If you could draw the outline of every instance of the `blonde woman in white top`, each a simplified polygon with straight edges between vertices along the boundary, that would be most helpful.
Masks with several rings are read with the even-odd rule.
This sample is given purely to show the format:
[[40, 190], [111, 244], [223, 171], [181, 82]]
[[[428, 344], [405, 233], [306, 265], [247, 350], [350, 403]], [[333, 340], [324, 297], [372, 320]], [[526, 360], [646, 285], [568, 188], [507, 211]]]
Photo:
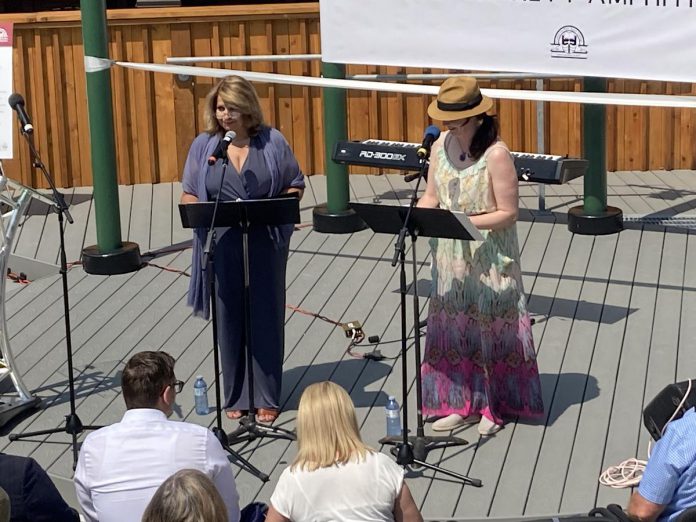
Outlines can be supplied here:
[[346, 391], [336, 384], [326, 381], [310, 385], [303, 392], [298, 409], [297, 428], [298, 454], [291, 466], [284, 470], [272, 495], [266, 522], [377, 521], [419, 522], [423, 520], [403, 477], [403, 469], [388, 457], [366, 446], [361, 439], [353, 403]]

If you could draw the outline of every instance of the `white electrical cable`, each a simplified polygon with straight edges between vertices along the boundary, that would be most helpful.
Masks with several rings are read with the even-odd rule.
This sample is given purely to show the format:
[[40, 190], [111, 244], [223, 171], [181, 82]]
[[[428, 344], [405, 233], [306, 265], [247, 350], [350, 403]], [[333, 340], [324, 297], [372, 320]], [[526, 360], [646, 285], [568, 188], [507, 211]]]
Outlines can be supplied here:
[[[604, 471], [599, 478], [599, 482], [603, 485], [611, 487], [615, 489], [633, 487], [639, 484], [648, 461], [632, 458], [630, 458], [615, 466], [611, 466]], [[661, 435], [663, 435], [668, 425], [681, 410], [683, 406], [690, 394], [692, 386], [691, 378], [688, 383], [687, 389], [682, 399], [670, 417], [661, 430]], [[650, 441], [648, 447], [648, 459], [650, 458], [652, 441]]]
[[[231, 75], [241, 76], [251, 81], [310, 87], [351, 89], [409, 94], [437, 95], [438, 86], [419, 85], [339, 79], [332, 79], [237, 70], [175, 65], [126, 62], [118, 61], [112, 62], [107, 60], [111, 64], [131, 69], [188, 76], [197, 76], [221, 78]], [[483, 93], [493, 98], [513, 100], [521, 100], [631, 106], [689, 108], [696, 108], [696, 96], [618, 93], [567, 92], [506, 89], [482, 89]]]

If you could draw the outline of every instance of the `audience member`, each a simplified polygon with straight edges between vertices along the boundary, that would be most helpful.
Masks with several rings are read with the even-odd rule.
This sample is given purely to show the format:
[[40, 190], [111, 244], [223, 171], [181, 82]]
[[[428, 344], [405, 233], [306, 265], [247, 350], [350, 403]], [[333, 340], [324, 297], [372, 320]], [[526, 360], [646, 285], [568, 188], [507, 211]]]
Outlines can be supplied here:
[[404, 472], [391, 458], [366, 446], [361, 439], [354, 407], [349, 395], [342, 387], [330, 382], [321, 382], [308, 386], [301, 396], [297, 418], [298, 455], [290, 467], [284, 470], [271, 497], [267, 522], [343, 521], [352, 520], [374, 521], [421, 522], [422, 518], [404, 479]]
[[[0, 486], [6, 493], [9, 498], [10, 515], [8, 519], [14, 522], [76, 522], [80, 519], [77, 511], [67, 505], [54, 484], [46, 472], [33, 458], [10, 455], [0, 453]], [[0, 521], [5, 520], [0, 515]]]
[[669, 423], [662, 437], [655, 443], [639, 486], [632, 496], [627, 511], [631, 519], [641, 521], [665, 521], [674, 522], [681, 512], [696, 505], [696, 411], [692, 408], [680, 418]]
[[230, 522], [237, 522], [240, 516], [237, 492], [233, 474], [225, 453], [219, 442], [208, 429], [194, 424], [169, 420], [176, 397], [185, 383], [176, 380], [174, 372], [174, 360], [168, 353], [147, 351], [136, 354], [127, 362], [122, 375], [122, 390], [127, 410], [120, 422], [101, 429], [87, 436], [82, 446], [75, 475], [75, 482], [79, 503], [88, 522], [139, 522], [147, 505], [159, 486], [176, 471], [186, 468], [198, 469], [212, 479], [226, 506]]
[[227, 510], [222, 498], [211, 480], [200, 471], [192, 469], [185, 469], [177, 472], [166, 480], [156, 491], [145, 511], [141, 522], [227, 522], [228, 518]]

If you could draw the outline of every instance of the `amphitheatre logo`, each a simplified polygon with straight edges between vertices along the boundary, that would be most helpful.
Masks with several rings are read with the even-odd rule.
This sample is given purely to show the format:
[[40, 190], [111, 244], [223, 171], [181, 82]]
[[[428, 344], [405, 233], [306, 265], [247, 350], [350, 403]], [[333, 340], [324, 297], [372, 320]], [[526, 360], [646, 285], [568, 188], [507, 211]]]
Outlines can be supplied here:
[[0, 43], [8, 43], [9, 41], [9, 37], [8, 33], [5, 29], [0, 27]]
[[588, 47], [583, 34], [577, 27], [570, 25], [565, 25], [556, 32], [551, 47], [551, 57], [556, 58], [587, 59], [588, 55]]

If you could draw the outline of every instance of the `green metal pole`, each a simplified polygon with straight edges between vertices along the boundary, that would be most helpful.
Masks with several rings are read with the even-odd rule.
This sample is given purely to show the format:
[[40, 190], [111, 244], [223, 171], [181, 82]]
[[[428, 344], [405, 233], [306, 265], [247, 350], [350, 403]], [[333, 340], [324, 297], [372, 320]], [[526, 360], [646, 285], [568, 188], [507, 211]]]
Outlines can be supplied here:
[[[606, 111], [604, 105], [596, 104], [584, 104], [583, 109], [583, 157], [589, 161], [588, 170], [584, 177], [584, 192], [583, 205], [570, 208], [568, 212], [568, 228], [572, 233], [591, 235], [599, 235], [615, 233], [623, 230], [623, 217], [621, 209], [607, 205], [606, 139]], [[607, 92], [607, 82], [605, 78], [591, 77], [586, 77], [583, 86], [585, 92]]]
[[[348, 169], [346, 165], [338, 164], [331, 160], [334, 145], [341, 140], [345, 140], [347, 136], [346, 103], [346, 89], [330, 88], [324, 88], [323, 117], [325, 152], [325, 159], [324, 163], [327, 187], [327, 208], [330, 213], [338, 213], [348, 210], [349, 192], [349, 186]], [[324, 78], [345, 79], [345, 65], [322, 62], [322, 74]]]
[[[584, 104], [583, 109], [583, 157], [587, 159], [589, 163], [588, 171], [584, 178], [584, 210], [587, 215], [598, 215], [606, 211], [607, 205], [606, 141], [606, 111], [604, 105], [594, 105]], [[584, 79], [584, 92], [607, 92], [607, 82], [605, 78], [589, 77]]]
[[113, 119], [110, 68], [90, 61], [89, 57], [108, 59], [108, 37], [106, 21], [106, 9], [105, 0], [81, 0], [82, 29], [86, 70], [86, 76], [92, 169], [93, 173], [93, 190], [95, 206], [97, 244], [99, 251], [105, 253], [117, 250], [122, 246], [121, 237], [114, 134], [113, 129]]

